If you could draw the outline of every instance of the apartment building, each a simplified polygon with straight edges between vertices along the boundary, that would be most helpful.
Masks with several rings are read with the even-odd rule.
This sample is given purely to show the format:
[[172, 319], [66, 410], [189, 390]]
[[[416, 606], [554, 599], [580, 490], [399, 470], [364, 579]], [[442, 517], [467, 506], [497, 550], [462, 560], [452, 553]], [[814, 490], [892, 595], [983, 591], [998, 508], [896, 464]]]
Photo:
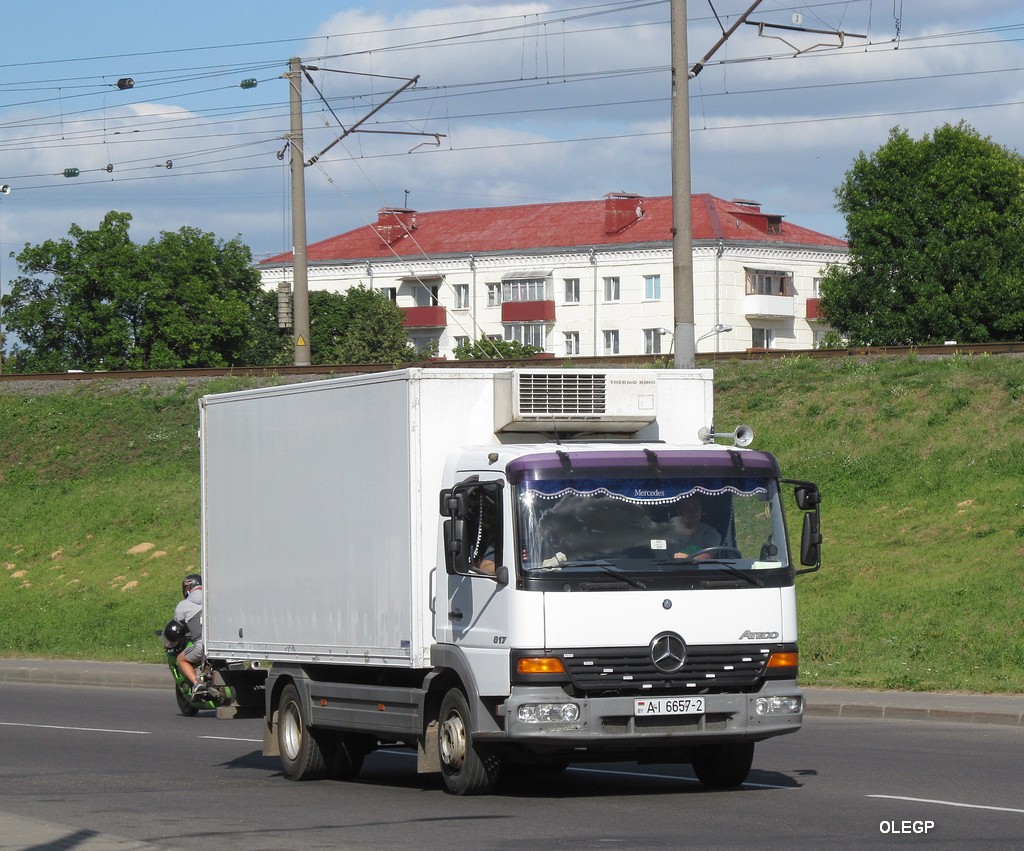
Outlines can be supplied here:
[[[380, 209], [375, 223], [308, 245], [308, 289], [342, 292], [356, 285], [381, 291], [403, 310], [410, 337], [418, 347], [434, 343], [439, 357], [449, 357], [460, 342], [486, 337], [527, 342], [555, 356], [671, 353], [673, 322], [672, 199], [614, 192], [599, 200], [425, 212], [401, 208]], [[818, 311], [818, 282], [827, 264], [847, 262], [847, 242], [785, 221], [782, 215], [762, 211], [759, 203], [697, 194], [692, 197], [695, 338], [698, 352], [813, 348], [828, 329]], [[288, 252], [260, 263], [264, 287], [286, 291], [291, 285], [292, 259]]]

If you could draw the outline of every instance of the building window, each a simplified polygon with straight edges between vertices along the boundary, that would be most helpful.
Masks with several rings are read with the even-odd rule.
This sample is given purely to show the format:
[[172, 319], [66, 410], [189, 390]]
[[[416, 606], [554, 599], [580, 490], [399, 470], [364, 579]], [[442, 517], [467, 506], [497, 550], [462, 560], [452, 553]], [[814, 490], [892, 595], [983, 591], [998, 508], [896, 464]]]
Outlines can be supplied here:
[[573, 331], [563, 333], [564, 338], [565, 356], [580, 355], [580, 337], [579, 332]]
[[794, 295], [793, 276], [791, 272], [771, 270], [751, 269], [747, 268], [745, 272], [747, 295], [786, 296]]
[[647, 300], [661, 300], [661, 277], [659, 273], [652, 275], [644, 275], [645, 294], [644, 297]]
[[455, 309], [467, 309], [470, 307], [469, 300], [469, 284], [458, 284], [453, 286], [455, 301]]
[[616, 302], [620, 300], [620, 278], [616, 276], [614, 277], [606, 277], [603, 279], [604, 283], [604, 300], [607, 302]]
[[812, 280], [812, 289], [811, 298], [820, 298], [820, 287], [822, 279], [821, 277], [813, 277]]
[[501, 306], [501, 295], [502, 285], [499, 283], [487, 283], [487, 305], [491, 307]]
[[613, 355], [619, 353], [619, 330], [607, 330], [603, 332], [604, 350], [604, 355]]
[[563, 280], [564, 288], [564, 303], [569, 304], [578, 304], [580, 301], [580, 280], [577, 278], [568, 278]]
[[661, 354], [662, 350], [662, 343], [663, 329], [656, 328], [654, 329], [644, 329], [644, 353], [649, 355], [652, 354]]
[[545, 349], [546, 329], [544, 323], [517, 323], [504, 325], [504, 338], [506, 342], [517, 342], [543, 350]]
[[392, 303], [397, 303], [397, 287], [381, 287], [378, 291]]
[[508, 280], [503, 282], [501, 296], [503, 302], [528, 302], [549, 300], [547, 293], [547, 279], [530, 279]]
[[754, 327], [752, 330], [752, 347], [756, 349], [772, 349], [774, 341], [774, 333], [772, 329], [766, 328], [760, 328]]
[[467, 336], [458, 335], [453, 337], [453, 348], [458, 348], [462, 346], [470, 346], [470, 338]]
[[439, 286], [426, 284], [421, 282], [416, 282], [413, 286], [413, 297], [415, 306], [420, 307], [431, 307], [439, 305]]

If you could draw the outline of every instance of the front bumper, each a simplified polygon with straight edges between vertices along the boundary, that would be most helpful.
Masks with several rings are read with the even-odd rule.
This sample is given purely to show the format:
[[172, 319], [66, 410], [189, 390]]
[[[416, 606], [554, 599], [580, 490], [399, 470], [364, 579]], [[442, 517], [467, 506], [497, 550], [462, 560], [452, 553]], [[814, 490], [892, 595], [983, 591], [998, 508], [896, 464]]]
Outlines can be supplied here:
[[[625, 748], [682, 747], [712, 742], [755, 741], [797, 731], [803, 723], [803, 694], [793, 680], [766, 681], [757, 693], [705, 694], [705, 712], [700, 715], [667, 715], [635, 717], [633, 696], [569, 698], [561, 688], [515, 686], [501, 708], [504, 719], [504, 739], [543, 747], [621, 750]], [[579, 717], [573, 720], [527, 722], [520, 720], [520, 706], [542, 703], [572, 703], [578, 706]], [[765, 714], [758, 712], [758, 698], [796, 698], [795, 711]], [[793, 703], [782, 699], [773, 703]], [[693, 695], [665, 695], [687, 697]]]

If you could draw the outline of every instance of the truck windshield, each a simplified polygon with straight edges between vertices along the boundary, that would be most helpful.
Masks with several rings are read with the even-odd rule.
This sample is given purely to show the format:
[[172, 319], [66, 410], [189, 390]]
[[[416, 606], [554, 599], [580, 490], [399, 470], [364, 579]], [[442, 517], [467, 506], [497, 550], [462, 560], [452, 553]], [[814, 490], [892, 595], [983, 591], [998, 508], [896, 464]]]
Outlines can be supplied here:
[[739, 571], [755, 585], [766, 572], [789, 568], [785, 529], [776, 480], [770, 477], [729, 475], [618, 477], [608, 474], [520, 481], [517, 486], [519, 536], [523, 569], [528, 575], [582, 573], [632, 577], [715, 571], [734, 578]]

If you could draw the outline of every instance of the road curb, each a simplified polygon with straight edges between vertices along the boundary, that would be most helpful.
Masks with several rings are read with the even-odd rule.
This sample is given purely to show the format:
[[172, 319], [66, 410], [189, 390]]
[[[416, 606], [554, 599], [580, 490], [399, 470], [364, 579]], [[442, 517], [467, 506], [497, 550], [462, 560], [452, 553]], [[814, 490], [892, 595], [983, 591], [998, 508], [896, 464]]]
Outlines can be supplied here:
[[805, 712], [807, 716], [865, 719], [879, 719], [969, 723], [1008, 726], [1024, 726], [1024, 714], [961, 710], [920, 709], [869, 704], [862, 705], [842, 704], [817, 704], [808, 702]]
[[165, 666], [156, 664], [65, 662], [55, 663], [50, 660], [34, 660], [24, 661], [0, 660], [0, 682], [23, 682], [39, 684], [72, 685], [130, 688], [172, 688], [173, 679]]

